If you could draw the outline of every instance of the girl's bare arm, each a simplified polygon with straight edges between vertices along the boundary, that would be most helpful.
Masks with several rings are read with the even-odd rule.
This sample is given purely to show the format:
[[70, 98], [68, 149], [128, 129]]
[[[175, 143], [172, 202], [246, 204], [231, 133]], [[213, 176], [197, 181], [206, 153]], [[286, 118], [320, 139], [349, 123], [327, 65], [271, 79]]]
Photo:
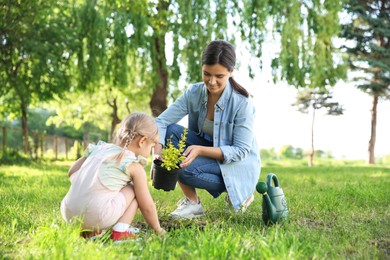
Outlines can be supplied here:
[[68, 172], [68, 177], [69, 177], [75, 172], [80, 169], [80, 168], [86, 159], [87, 158], [83, 156], [73, 163]]
[[129, 171], [133, 180], [135, 193], [136, 197], [140, 210], [149, 226], [158, 234], [161, 235], [166, 232], [161, 228], [157, 213], [156, 207], [148, 188], [146, 173], [142, 165], [138, 163], [133, 163], [129, 165]]

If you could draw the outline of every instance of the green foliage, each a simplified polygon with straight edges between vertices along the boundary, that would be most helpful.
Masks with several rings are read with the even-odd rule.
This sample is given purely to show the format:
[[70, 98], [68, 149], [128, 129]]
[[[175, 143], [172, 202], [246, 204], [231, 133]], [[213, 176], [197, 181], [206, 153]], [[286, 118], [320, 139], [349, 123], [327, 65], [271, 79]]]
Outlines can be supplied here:
[[315, 110], [321, 109], [325, 109], [328, 115], [340, 115], [343, 113], [343, 109], [341, 105], [337, 102], [332, 101], [333, 96], [331, 92], [323, 89], [308, 89], [302, 90], [297, 92], [296, 101], [292, 105], [297, 107], [298, 111], [304, 113], [308, 113], [310, 109]]
[[21, 114], [23, 106], [25, 108], [35, 100], [43, 101], [51, 99], [55, 95], [61, 93], [69, 88], [70, 75], [67, 67], [70, 63], [70, 59], [72, 52], [73, 33], [68, 26], [70, 17], [69, 6], [67, 2], [47, 1], [43, 4], [36, 2], [25, 2], [18, 4], [13, 1], [5, 1], [7, 4], [2, 5], [1, 14], [3, 18], [0, 27], [0, 35], [1, 39], [0, 49], [2, 53], [2, 63], [0, 63], [0, 70], [3, 76], [2, 79], [1, 98], [8, 108], [8, 112], [15, 112]]
[[0, 101], [5, 107], [6, 113], [11, 113], [22, 119], [24, 152], [28, 152], [28, 138], [27, 111], [30, 105], [36, 102], [44, 102], [64, 92], [70, 88], [71, 74], [69, 69], [75, 40], [74, 31], [67, 25], [71, 23], [70, 2], [49, 0], [43, 4], [36, 1], [28, 1], [21, 3], [13, 1], [5, 0], [0, 10], [0, 14], [3, 18], [0, 24], [0, 32], [2, 60], [0, 67], [1, 78]]
[[358, 88], [370, 95], [390, 99], [390, 14], [389, 10], [390, 6], [389, 1], [383, 0], [367, 1], [349, 0], [345, 2], [344, 7], [351, 18], [348, 22], [342, 25], [341, 37], [347, 40], [349, 44], [342, 47], [348, 54], [350, 68], [351, 70], [360, 72], [358, 76], [354, 78]]
[[189, 129], [185, 128], [184, 129], [178, 144], [178, 148], [175, 147], [170, 139], [168, 141], [165, 148], [163, 149], [162, 154], [162, 162], [161, 166], [167, 169], [168, 171], [179, 168], [178, 164], [183, 160], [186, 158], [182, 154], [184, 151], [185, 147], [185, 143], [188, 131], [188, 130]]
[[262, 161], [269, 160], [274, 160], [278, 159], [278, 155], [274, 148], [266, 149], [262, 148], [261, 150], [260, 148], [260, 156]]
[[[299, 147], [295, 147], [291, 145], [283, 145], [277, 153], [275, 150], [275, 148], [263, 149], [260, 150], [261, 159], [263, 164], [273, 163], [278, 162], [287, 164], [288, 160], [289, 162], [296, 161], [296, 165], [304, 165], [306, 164], [304, 160], [307, 155], [307, 151], [305, 151]], [[325, 151], [318, 149], [315, 151], [315, 155], [318, 159], [317, 163], [322, 164], [330, 163], [326, 159], [333, 159], [334, 157], [331, 151]], [[385, 155], [383, 158], [379, 158], [379, 163], [385, 165], [388, 159]]]
[[334, 158], [331, 151], [316, 150], [315, 152], [315, 156], [319, 158], [330, 159]]
[[249, 43], [251, 53], [258, 57], [262, 55], [262, 45], [267, 33], [269, 33], [267, 26], [269, 24], [273, 27], [271, 32], [276, 39], [280, 40], [280, 49], [274, 58], [271, 64], [275, 82], [277, 79], [285, 80], [291, 85], [298, 87], [319, 87], [332, 86], [339, 80], [346, 77], [345, 63], [338, 53], [333, 44], [333, 38], [337, 36], [340, 30], [338, 14], [341, 10], [342, 0], [328, 1], [304, 1], [300, 0], [282, 1], [269, 1], [265, 0], [259, 1], [254, 1], [248, 0], [238, 5], [240, 16], [240, 21], [239, 26], [241, 30], [242, 38]]
[[21, 165], [28, 165], [32, 163], [33, 163], [31, 159], [22, 154], [21, 154], [17, 151], [13, 149], [11, 149], [4, 152], [0, 153], [0, 165], [12, 165], [16, 164]]
[[280, 153], [280, 158], [285, 159], [302, 159], [304, 155], [303, 153], [303, 149], [299, 148], [296, 148], [291, 145], [285, 145], [281, 147], [280, 150], [279, 155]]
[[169, 232], [165, 237], [159, 238], [147, 226], [143, 217], [138, 212], [133, 224], [139, 226], [144, 233], [138, 242], [115, 244], [108, 240], [89, 241], [78, 236], [81, 229], [78, 222], [68, 225], [62, 219], [59, 208], [59, 204], [69, 188], [69, 180], [66, 175], [70, 162], [58, 164], [34, 164], [26, 166], [0, 166], [0, 251], [3, 258], [8, 259], [182, 259], [312, 259], [389, 259], [388, 245], [390, 241], [390, 217], [388, 189], [390, 169], [386, 167], [354, 165], [334, 166], [327, 164], [310, 168], [301, 166], [265, 165], [260, 178], [264, 182], [267, 173], [272, 172], [276, 174], [286, 197], [290, 213], [289, 220], [283, 225], [265, 226], [261, 219], [261, 196], [256, 193], [254, 202], [243, 215], [225, 211], [224, 195], [215, 199], [202, 189], [198, 192], [207, 215], [203, 218], [183, 221], [168, 219], [168, 213], [175, 209], [177, 200], [183, 195], [179, 192], [165, 192], [153, 189], [150, 184], [151, 193], [156, 203], [161, 224]]
[[390, 154], [389, 154], [379, 157], [377, 163], [384, 165], [390, 165]]

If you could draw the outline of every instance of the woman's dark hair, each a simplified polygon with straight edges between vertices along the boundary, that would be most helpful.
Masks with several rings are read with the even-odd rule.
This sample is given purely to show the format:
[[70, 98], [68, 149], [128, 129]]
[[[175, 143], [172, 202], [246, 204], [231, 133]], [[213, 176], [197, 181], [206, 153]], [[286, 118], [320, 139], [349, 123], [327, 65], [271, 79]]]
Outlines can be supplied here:
[[[209, 43], [206, 47], [203, 53], [202, 60], [202, 65], [206, 64], [207, 65], [214, 65], [219, 64], [227, 68], [229, 72], [232, 72], [235, 66], [236, 62], [236, 54], [233, 45], [226, 41], [222, 40], [216, 40]], [[235, 90], [246, 97], [249, 97], [249, 94], [247, 90], [239, 84], [230, 76], [229, 81], [230, 83]]]

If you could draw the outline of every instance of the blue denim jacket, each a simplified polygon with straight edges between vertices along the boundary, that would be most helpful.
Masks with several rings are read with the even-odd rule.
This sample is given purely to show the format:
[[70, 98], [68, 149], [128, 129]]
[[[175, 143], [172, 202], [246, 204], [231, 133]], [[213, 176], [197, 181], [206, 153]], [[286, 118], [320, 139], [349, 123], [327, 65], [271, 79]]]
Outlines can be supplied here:
[[[256, 140], [254, 130], [255, 110], [252, 104], [252, 100], [236, 92], [228, 82], [226, 87], [215, 106], [214, 119], [213, 147], [220, 147], [223, 154], [224, 160], [218, 162], [220, 166], [222, 174], [229, 197], [235, 210], [255, 191], [255, 187], [259, 178], [261, 168], [259, 151]], [[165, 141], [166, 129], [168, 125], [179, 122], [182, 118], [188, 115], [188, 128], [200, 134], [202, 126], [207, 114], [207, 89], [203, 82], [191, 85], [171, 106], [169, 106], [156, 120], [160, 133], [160, 143], [164, 145]]]

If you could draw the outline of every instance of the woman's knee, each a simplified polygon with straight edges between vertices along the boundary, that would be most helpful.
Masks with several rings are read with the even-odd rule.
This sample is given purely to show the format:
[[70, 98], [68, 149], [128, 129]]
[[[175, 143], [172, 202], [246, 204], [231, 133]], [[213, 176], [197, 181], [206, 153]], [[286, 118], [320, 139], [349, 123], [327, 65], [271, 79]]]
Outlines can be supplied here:
[[184, 169], [182, 169], [179, 174], [178, 177], [179, 182], [180, 182], [184, 184], [192, 186], [191, 183], [194, 179], [196, 177], [194, 173], [190, 171], [188, 171]]
[[179, 138], [180, 139], [182, 132], [183, 134], [184, 128], [184, 127], [180, 125], [176, 124], [172, 124], [168, 126], [167, 129], [165, 138], [166, 140], [171, 139], [174, 144], [178, 143]]

